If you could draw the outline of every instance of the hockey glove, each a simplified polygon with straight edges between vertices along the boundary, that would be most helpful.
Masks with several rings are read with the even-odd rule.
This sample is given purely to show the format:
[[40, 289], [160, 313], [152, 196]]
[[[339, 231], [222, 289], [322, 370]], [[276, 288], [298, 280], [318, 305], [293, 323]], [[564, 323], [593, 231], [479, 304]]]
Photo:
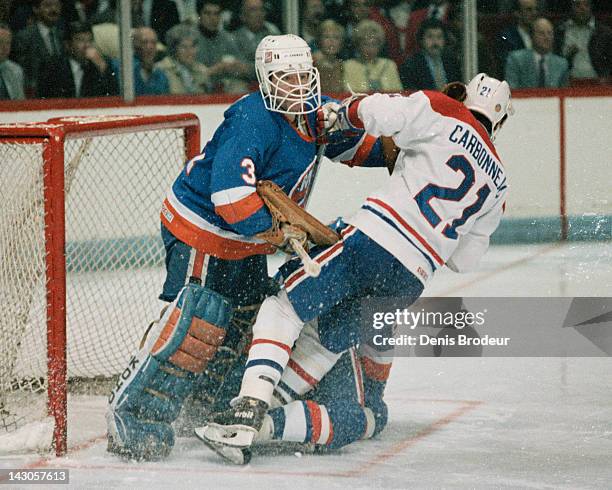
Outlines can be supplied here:
[[334, 129], [337, 119], [337, 114], [340, 104], [333, 102], [327, 102], [320, 107], [317, 111], [316, 118], [316, 124], [317, 144], [323, 144], [327, 143], [327, 134]]
[[354, 136], [359, 134], [364, 128], [363, 123], [359, 118], [357, 111], [360, 103], [366, 95], [362, 94], [352, 94], [351, 96], [343, 100], [337, 112], [337, 120], [335, 125], [337, 129], [341, 131], [348, 136]]

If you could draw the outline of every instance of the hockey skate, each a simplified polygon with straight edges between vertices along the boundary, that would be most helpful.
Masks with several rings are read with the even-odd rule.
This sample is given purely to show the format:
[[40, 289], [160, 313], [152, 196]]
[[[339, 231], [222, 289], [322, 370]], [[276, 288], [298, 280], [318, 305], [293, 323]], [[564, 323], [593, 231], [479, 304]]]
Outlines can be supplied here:
[[243, 397], [237, 401], [232, 408], [213, 416], [213, 421], [204, 426], [194, 430], [196, 436], [214, 451], [226, 460], [235, 464], [245, 464], [249, 462], [251, 454], [250, 447], [262, 425], [268, 406], [265, 402], [251, 397]]

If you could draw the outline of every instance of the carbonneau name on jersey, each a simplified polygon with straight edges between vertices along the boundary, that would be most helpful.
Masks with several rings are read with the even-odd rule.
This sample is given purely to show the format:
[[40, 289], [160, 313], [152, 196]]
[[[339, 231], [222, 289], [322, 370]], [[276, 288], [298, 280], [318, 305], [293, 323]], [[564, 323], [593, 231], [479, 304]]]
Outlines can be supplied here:
[[451, 132], [448, 139], [453, 143], [460, 145], [470, 154], [481, 169], [490, 177], [498, 192], [499, 193], [507, 188], [507, 180], [503, 168], [491, 153], [487, 149], [478, 136], [466, 126], [461, 124], [456, 124], [455, 128]]

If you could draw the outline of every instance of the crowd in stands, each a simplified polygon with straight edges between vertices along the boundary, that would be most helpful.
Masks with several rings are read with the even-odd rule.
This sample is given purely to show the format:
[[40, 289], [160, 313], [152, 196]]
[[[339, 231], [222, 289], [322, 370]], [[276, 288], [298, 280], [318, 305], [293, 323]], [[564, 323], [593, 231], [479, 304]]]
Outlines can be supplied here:
[[[312, 46], [315, 65], [320, 69], [323, 93], [417, 90], [442, 88], [447, 82], [462, 79], [462, 6], [460, 0], [300, 0], [300, 35]], [[242, 94], [257, 86], [253, 60], [256, 47], [264, 36], [281, 33], [282, 0], [131, 0], [134, 56], [134, 79], [136, 95], [231, 93]], [[119, 0], [17, 0], [1, 2], [0, 11], [0, 99], [93, 97], [121, 94], [121, 70], [119, 36]], [[610, 83], [612, 60], [612, 12], [603, 0], [478, 0], [478, 44], [479, 70], [506, 79], [513, 88], [554, 87], [591, 83]]]

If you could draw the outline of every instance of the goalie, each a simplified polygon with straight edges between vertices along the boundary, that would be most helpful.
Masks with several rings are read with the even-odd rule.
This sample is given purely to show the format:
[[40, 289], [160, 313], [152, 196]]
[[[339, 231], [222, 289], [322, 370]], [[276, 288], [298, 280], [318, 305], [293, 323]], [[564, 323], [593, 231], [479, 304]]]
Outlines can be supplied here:
[[[268, 277], [266, 256], [280, 248], [302, 252], [308, 238], [304, 231], [290, 226], [273, 226], [272, 215], [257, 192], [256, 184], [263, 180], [272, 180], [298, 205], [304, 205], [318, 161], [317, 142], [328, 123], [322, 110], [318, 74], [312, 63], [310, 48], [301, 38], [293, 35], [264, 37], [257, 48], [255, 64], [260, 90], [241, 98], [224, 113], [224, 120], [200, 154], [187, 163], [164, 200], [161, 212], [161, 234], [166, 252], [166, 277], [160, 299], [171, 304], [163, 310], [160, 320], [152, 324], [138, 353], [132, 357], [111, 393], [107, 417], [108, 451], [136, 459], [153, 459], [165, 457], [174, 445], [174, 433], [171, 425], [178, 415], [186, 397], [192, 394], [213, 410], [226, 401], [216, 399], [227, 370], [244, 351], [248, 340], [245, 333], [263, 299], [277, 290]], [[382, 142], [358, 129], [354, 137], [326, 144], [325, 156], [352, 165], [378, 165], [382, 160]], [[327, 229], [327, 237], [335, 240], [334, 234]]]

